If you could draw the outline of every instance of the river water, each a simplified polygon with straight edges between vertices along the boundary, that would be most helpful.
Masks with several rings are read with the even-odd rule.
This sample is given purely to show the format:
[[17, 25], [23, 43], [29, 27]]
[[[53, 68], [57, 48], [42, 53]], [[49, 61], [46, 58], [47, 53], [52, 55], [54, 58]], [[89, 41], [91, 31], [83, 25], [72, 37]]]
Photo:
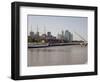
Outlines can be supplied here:
[[87, 61], [88, 58], [86, 57], [88, 57], [87, 52], [87, 47], [83, 46], [82, 48], [80, 45], [72, 45], [68, 46], [60, 46], [54, 47], [40, 48], [28, 48], [28, 60], [27, 65], [30, 66], [45, 66], [60, 65], [70, 65], [79, 64], [83, 64], [87, 63], [88, 59]]

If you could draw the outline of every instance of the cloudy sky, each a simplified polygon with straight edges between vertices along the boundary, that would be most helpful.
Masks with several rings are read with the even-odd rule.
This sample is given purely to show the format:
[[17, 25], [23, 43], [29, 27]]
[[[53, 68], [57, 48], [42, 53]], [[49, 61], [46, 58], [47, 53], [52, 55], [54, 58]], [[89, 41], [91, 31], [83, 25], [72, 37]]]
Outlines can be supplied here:
[[38, 32], [39, 30], [40, 34], [43, 34], [46, 30], [46, 32], [50, 32], [53, 34], [51, 35], [57, 36], [58, 32], [60, 35], [63, 29], [64, 32], [65, 30], [69, 30], [73, 35], [74, 40], [81, 40], [81, 38], [77, 35], [74, 33], [76, 32], [80, 35], [86, 40], [87, 40], [87, 36], [88, 32], [87, 34], [88, 30], [88, 18], [86, 17], [73, 17], [69, 16], [71, 17], [67, 16], [47, 16], [43, 15], [45, 16], [41, 15], [28, 15], [27, 19], [28, 21], [28, 25], [27, 23], [28, 27], [27, 25], [28, 29], [28, 36], [31, 30], [35, 32], [36, 34], [37, 30], [37, 26], [38, 28]]

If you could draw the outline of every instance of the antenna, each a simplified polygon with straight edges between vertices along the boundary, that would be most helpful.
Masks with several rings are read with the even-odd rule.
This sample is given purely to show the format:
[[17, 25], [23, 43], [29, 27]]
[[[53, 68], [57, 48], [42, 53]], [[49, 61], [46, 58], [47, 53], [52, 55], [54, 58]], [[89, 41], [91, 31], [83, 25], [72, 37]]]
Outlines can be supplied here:
[[46, 26], [44, 24], [44, 34], [46, 34]]
[[31, 26], [31, 33], [32, 31], [32, 24]]
[[37, 33], [38, 31], [38, 23], [37, 25]]

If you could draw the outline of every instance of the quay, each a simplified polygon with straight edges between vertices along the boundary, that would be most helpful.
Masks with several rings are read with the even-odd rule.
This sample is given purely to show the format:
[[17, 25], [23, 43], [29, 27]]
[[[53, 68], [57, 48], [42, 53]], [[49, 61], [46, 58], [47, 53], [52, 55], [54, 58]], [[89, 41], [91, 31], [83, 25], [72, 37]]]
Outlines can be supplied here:
[[49, 43], [41, 44], [28, 43], [28, 48], [38, 48], [51, 47], [61, 46], [65, 46], [69, 45], [67, 46], [74, 45], [80, 45], [82, 43], [78, 42], [70, 42], [66, 43], [56, 43], [52, 44], [54, 43], [50, 44]]

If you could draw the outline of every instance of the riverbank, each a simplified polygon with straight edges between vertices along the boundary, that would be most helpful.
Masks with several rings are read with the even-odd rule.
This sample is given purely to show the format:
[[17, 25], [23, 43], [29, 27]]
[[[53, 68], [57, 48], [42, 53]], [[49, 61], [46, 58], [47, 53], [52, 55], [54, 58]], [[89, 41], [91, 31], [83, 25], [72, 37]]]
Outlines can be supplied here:
[[28, 48], [38, 48], [51, 47], [61, 46], [65, 46], [69, 45], [67, 46], [74, 45], [80, 45], [80, 42], [69, 42], [67, 43], [54, 43], [50, 44], [46, 43], [44, 44], [40, 44], [28, 43]]

